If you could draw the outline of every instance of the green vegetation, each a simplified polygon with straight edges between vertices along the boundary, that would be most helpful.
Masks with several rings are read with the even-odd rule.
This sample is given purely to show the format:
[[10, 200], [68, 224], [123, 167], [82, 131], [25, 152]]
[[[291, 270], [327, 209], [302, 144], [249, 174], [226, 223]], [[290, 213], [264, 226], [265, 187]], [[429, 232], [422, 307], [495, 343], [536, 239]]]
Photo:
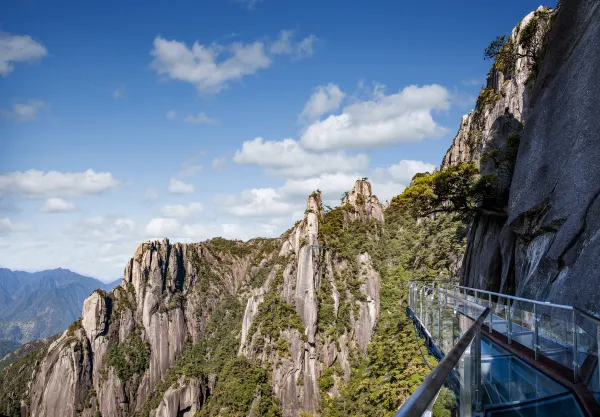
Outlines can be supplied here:
[[469, 215], [476, 211], [481, 201], [494, 192], [498, 179], [494, 174], [480, 175], [478, 167], [473, 164], [456, 164], [436, 173], [415, 178], [411, 186], [406, 188], [402, 194], [393, 198], [391, 204], [404, 208], [410, 212], [416, 217], [422, 217], [437, 213], [459, 213], [463, 215]]
[[[447, 277], [452, 273], [460, 253], [464, 248], [466, 230], [460, 217], [444, 214], [434, 219], [424, 219], [418, 226], [401, 205], [395, 204], [386, 211], [386, 223], [377, 241], [363, 244], [372, 246], [369, 251], [373, 259], [375, 268], [381, 273], [381, 293], [380, 318], [373, 338], [368, 349], [368, 358], [363, 358], [353, 366], [350, 380], [341, 386], [341, 395], [335, 399], [323, 394], [322, 417], [393, 416], [399, 407], [414, 391], [430, 371], [422, 360], [419, 347], [423, 343], [416, 338], [414, 329], [404, 310], [407, 293], [406, 284], [409, 280], [418, 280]], [[446, 416], [452, 402], [451, 398], [437, 406], [435, 416]], [[332, 385], [331, 373], [325, 371], [320, 382], [322, 392]], [[430, 367], [435, 364], [434, 358], [427, 356]], [[363, 233], [362, 240], [370, 240]]]
[[265, 336], [271, 342], [278, 353], [283, 356], [289, 353], [289, 349], [285, 340], [281, 338], [281, 331], [288, 329], [296, 329], [304, 338], [304, 327], [300, 318], [292, 306], [287, 303], [278, 295], [276, 289], [279, 283], [284, 278], [280, 272], [280, 280], [274, 280], [258, 309], [248, 333], [251, 338], [255, 333], [260, 332], [260, 336], [253, 347], [255, 349], [263, 349]]
[[[6, 365], [3, 370], [0, 366], [0, 416], [13, 417], [21, 417], [21, 400], [30, 401], [25, 396], [30, 379], [38, 361], [42, 360], [46, 353], [48, 347], [56, 338], [52, 338], [44, 343], [37, 342], [32, 342], [19, 348], [29, 352], [22, 356], [18, 356], [12, 363]], [[28, 345], [34, 347], [34, 350], [27, 349]]]
[[72, 337], [76, 334], [75, 333], [77, 330], [82, 328], [82, 319], [81, 317], [76, 320], [68, 327], [67, 334], [70, 337]]
[[135, 375], [141, 376], [148, 367], [149, 363], [150, 349], [148, 342], [142, 339], [139, 331], [134, 331], [125, 341], [111, 345], [107, 352], [105, 366], [114, 368], [119, 379], [124, 383], [131, 381]]
[[[530, 80], [534, 82], [543, 61], [547, 42], [547, 35], [557, 14], [551, 14], [551, 10], [547, 8], [542, 10], [536, 10], [533, 16], [523, 28], [519, 32], [516, 44], [512, 37], [505, 35], [496, 37], [488, 46], [484, 52], [484, 59], [494, 60], [494, 67], [506, 74], [513, 74], [514, 72], [517, 59], [522, 58], [530, 58], [529, 65], [529, 70], [531, 71]], [[522, 48], [519, 51], [517, 45]]]
[[[254, 415], [278, 417], [282, 415], [274, 398], [266, 370], [244, 357], [236, 357], [225, 365], [220, 375], [215, 391], [206, 404], [196, 416], [201, 417], [215, 417], [219, 416], [240, 417], [246, 417], [254, 405]], [[260, 396], [258, 404], [253, 401]]]
[[479, 95], [477, 99], [476, 106], [487, 105], [493, 105], [503, 96], [497, 92], [492, 88], [482, 88]]
[[[151, 410], [158, 406], [163, 395], [169, 387], [178, 381], [180, 377], [195, 378], [202, 384], [207, 385], [207, 374], [220, 374], [226, 363], [236, 357], [239, 343], [238, 338], [244, 313], [243, 305], [236, 297], [230, 296], [222, 300], [214, 310], [211, 315], [203, 338], [196, 344], [188, 343], [183, 352], [168, 370], [166, 376], [154, 387], [154, 391], [140, 416], [148, 417]], [[221, 377], [219, 376], [218, 385]]]
[[235, 240], [230, 240], [219, 237], [216, 237], [206, 242], [206, 245], [215, 255], [228, 253], [236, 257], [243, 257], [249, 255], [252, 249], [247, 245], [243, 244], [243, 242]]

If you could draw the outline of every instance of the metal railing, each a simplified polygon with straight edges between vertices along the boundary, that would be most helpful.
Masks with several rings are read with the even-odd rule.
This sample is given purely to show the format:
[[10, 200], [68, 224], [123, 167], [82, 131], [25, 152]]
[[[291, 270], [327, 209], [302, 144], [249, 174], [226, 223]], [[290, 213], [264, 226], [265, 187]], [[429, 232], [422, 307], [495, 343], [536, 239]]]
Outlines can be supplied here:
[[[534, 359], [537, 360], [541, 354], [573, 370], [573, 383], [583, 380], [580, 370], [580, 365], [590, 355], [594, 356], [597, 364], [598, 358], [598, 347], [600, 343], [600, 319], [576, 307], [535, 300], [457, 285], [440, 283], [447, 290], [452, 289], [456, 297], [467, 299], [471, 296], [474, 302], [489, 306], [492, 310], [487, 323], [490, 333], [494, 331], [494, 320], [500, 319], [496, 329], [506, 334], [509, 345], [513, 342], [517, 333], [523, 334], [532, 331], [531, 341], [527, 338], [520, 338], [519, 343], [531, 348], [534, 353]], [[505, 311], [505, 318], [499, 317], [500, 311]], [[515, 325], [520, 328], [521, 332], [514, 332]], [[521, 313], [521, 320], [516, 319], [517, 313]], [[600, 386], [600, 381], [595, 382]], [[567, 350], [571, 351], [566, 355]]]
[[[427, 310], [423, 311], [423, 307], [427, 308], [427, 298], [431, 297], [432, 302], [437, 294], [437, 310], [438, 328], [440, 332], [441, 307], [453, 309], [453, 316], [460, 312], [474, 320], [470, 326], [462, 335], [455, 344], [417, 389], [401, 407], [394, 417], [421, 417], [433, 404], [438, 394], [469, 346], [473, 347], [475, 360], [474, 373], [476, 392], [475, 399], [476, 409], [481, 406], [480, 393], [481, 377], [480, 372], [481, 364], [481, 334], [480, 330], [491, 310], [489, 307], [484, 307], [472, 301], [458, 298], [447, 291], [433, 287], [411, 283], [409, 294], [409, 307], [420, 322], [427, 321]], [[461, 312], [459, 304], [463, 304], [473, 309], [464, 308]], [[473, 317], [475, 310], [480, 313]], [[454, 330], [452, 330], [452, 338], [454, 338]], [[420, 315], [416, 310], [421, 309]], [[471, 402], [466, 406], [471, 407]]]

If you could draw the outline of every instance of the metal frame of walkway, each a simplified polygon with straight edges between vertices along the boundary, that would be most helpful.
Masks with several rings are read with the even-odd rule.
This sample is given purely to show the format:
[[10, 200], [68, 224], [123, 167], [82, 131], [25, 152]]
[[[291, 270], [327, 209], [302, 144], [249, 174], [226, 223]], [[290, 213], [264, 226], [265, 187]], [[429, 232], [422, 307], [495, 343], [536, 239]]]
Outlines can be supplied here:
[[[458, 310], [470, 314], [473, 324], [472, 339], [467, 341], [467, 346], [482, 334], [496, 344], [538, 371], [558, 382], [574, 394], [584, 414], [588, 416], [600, 416], [600, 368], [598, 364], [598, 347], [600, 343], [600, 319], [575, 307], [528, 299], [461, 286], [446, 281], [431, 285], [413, 282], [409, 286], [409, 313], [418, 306], [427, 308], [427, 302], [423, 303], [423, 295], [438, 298], [438, 310], [442, 304], [453, 307], [455, 315]], [[465, 350], [456, 349], [464, 346], [460, 344], [461, 338], [449, 352], [442, 352], [443, 359], [429, 377], [435, 376], [436, 384], [428, 377], [421, 386], [401, 408], [397, 416], [420, 416], [430, 407], [439, 390], [459, 359], [465, 354]], [[442, 373], [436, 371], [443, 363], [450, 370], [441, 382]], [[432, 336], [423, 324], [416, 321], [426, 336]], [[442, 330], [438, 319], [443, 315], [438, 311], [437, 332]], [[427, 317], [427, 311], [421, 313], [419, 317]], [[462, 336], [469, 334], [470, 328]], [[427, 407], [422, 407], [427, 400]]]

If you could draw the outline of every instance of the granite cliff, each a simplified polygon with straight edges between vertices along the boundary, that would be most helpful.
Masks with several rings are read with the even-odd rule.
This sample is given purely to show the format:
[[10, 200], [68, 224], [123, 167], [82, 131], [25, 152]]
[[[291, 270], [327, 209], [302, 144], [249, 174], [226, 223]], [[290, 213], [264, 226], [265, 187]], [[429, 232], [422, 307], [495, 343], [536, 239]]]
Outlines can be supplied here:
[[[599, 249], [596, 237], [600, 228], [598, 221], [600, 172], [598, 161], [598, 144], [600, 140], [599, 86], [594, 80], [600, 67], [600, 3], [590, 0], [562, 0], [557, 10], [540, 8], [523, 19], [510, 36], [519, 53], [515, 62], [508, 70], [496, 61], [487, 78], [487, 85], [480, 95], [475, 110], [463, 118], [460, 129], [443, 161], [442, 169], [461, 162], [471, 162], [479, 165], [482, 173], [493, 173], [499, 175], [503, 196], [494, 214], [477, 213], [472, 225], [463, 267], [462, 280], [466, 285], [577, 306], [596, 314], [600, 313], [597, 291], [590, 291], [599, 280], [597, 254]], [[519, 140], [514, 165], [503, 170], [494, 158], [510, 136], [516, 134]], [[522, 36], [536, 37], [539, 41], [528, 43], [536, 48], [535, 54], [522, 49]]]

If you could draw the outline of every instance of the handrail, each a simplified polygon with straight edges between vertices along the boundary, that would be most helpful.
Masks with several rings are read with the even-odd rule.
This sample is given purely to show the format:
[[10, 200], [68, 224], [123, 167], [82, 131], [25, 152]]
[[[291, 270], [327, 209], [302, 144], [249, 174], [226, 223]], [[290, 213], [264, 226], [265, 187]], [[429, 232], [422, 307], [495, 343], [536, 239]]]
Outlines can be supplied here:
[[571, 306], [551, 303], [546, 301], [541, 301], [523, 298], [484, 290], [473, 288], [456, 285], [452, 287], [468, 290], [475, 292], [498, 296], [498, 297], [505, 298], [530, 303], [541, 305], [548, 307], [554, 307], [568, 310], [572, 311], [575, 307]]
[[[453, 294], [443, 290], [439, 289], [436, 290], [435, 288], [429, 287], [425, 285], [420, 285], [424, 288], [430, 290], [437, 291], [446, 295], [452, 298], [456, 298], [456, 299], [460, 300], [460, 302], [468, 304], [472, 306], [481, 310], [484, 310], [486, 307], [474, 302], [467, 299], [459, 298], [457, 297]], [[418, 288], [419, 284], [417, 284]]]
[[466, 349], [480, 330], [482, 325], [490, 311], [490, 307], [485, 307], [484, 311], [463, 335], [458, 342], [425, 379], [423, 382], [401, 407], [395, 415], [395, 417], [421, 417], [443, 386], [445, 381], [457, 364]]
[[[542, 301], [507, 295], [502, 293], [498, 293], [474, 288], [456, 285], [451, 286], [453, 287], [468, 290], [475, 292], [488, 294], [503, 298], [540, 305], [548, 307], [553, 307], [567, 310], [571, 311], [575, 311], [581, 315], [599, 325], [600, 325], [600, 318], [593, 315], [580, 308], [574, 306], [557, 304], [546, 301]], [[444, 279], [442, 282], [446, 282]]]

